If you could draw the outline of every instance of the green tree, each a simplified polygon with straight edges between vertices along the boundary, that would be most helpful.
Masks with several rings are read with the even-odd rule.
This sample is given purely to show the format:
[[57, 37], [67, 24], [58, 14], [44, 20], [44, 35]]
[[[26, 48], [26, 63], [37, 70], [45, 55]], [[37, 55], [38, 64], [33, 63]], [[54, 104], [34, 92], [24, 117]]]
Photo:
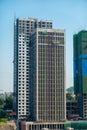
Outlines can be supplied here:
[[74, 97], [71, 93], [67, 93], [66, 96], [66, 100], [70, 100], [74, 101], [75, 99], [75, 95]]
[[4, 100], [2, 99], [0, 99], [0, 109], [3, 109], [4, 107]]
[[5, 112], [2, 110], [0, 110], [0, 118], [5, 118], [6, 116], [6, 112]]
[[13, 98], [14, 97], [10, 96], [6, 98], [4, 107], [5, 111], [7, 109], [13, 109]]

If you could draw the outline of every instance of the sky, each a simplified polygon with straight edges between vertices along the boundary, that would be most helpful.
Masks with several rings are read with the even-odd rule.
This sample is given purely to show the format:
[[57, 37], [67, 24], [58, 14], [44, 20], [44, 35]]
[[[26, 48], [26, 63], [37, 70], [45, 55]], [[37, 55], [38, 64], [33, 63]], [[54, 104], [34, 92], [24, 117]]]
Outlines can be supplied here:
[[53, 22], [53, 28], [60, 29], [65, 29], [66, 31], [66, 88], [73, 86], [73, 35], [84, 29], [87, 30], [87, 0], [0, 0], [0, 93], [3, 89], [3, 92], [12, 92], [13, 90], [13, 57], [14, 41], [13, 43], [14, 37], [14, 16], [16, 16], [16, 18], [36, 18], [44, 20], [52, 20]]

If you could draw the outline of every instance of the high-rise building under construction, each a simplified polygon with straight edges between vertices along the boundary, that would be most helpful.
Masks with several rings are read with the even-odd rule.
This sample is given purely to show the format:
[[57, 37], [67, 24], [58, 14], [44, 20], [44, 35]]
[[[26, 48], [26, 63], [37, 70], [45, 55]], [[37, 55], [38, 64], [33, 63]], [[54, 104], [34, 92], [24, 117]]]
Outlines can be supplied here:
[[30, 87], [29, 82], [30, 84], [29, 77], [29, 72], [30, 68], [29, 63], [30, 59], [29, 50], [29, 41], [30, 37], [34, 30], [34, 29], [39, 27], [40, 28], [52, 28], [52, 21], [42, 20], [40, 20], [32, 18], [19, 18], [14, 21], [14, 108], [16, 112], [17, 118], [20, 119], [26, 119], [29, 115], [29, 109], [30, 89], [29, 89]]
[[79, 113], [80, 117], [87, 118], [87, 31], [83, 30], [84, 31], [80, 31], [77, 35], [76, 33], [73, 38], [74, 44], [74, 91], [76, 95], [79, 105]]

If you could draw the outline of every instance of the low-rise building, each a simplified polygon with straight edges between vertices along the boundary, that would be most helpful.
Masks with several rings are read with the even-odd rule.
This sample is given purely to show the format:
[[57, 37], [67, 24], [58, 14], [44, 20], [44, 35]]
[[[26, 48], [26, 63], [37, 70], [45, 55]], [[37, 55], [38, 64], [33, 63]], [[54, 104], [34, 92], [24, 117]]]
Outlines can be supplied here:
[[66, 104], [66, 115], [68, 120], [75, 119], [79, 118], [79, 111], [78, 102], [76, 101], [67, 101]]

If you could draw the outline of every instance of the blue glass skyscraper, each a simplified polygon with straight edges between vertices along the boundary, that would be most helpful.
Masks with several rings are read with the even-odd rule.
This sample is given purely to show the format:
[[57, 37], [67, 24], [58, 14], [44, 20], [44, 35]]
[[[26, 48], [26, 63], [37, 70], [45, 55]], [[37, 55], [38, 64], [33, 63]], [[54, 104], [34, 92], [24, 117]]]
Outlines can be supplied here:
[[77, 35], [76, 33], [73, 38], [74, 44], [74, 91], [78, 101], [79, 105], [79, 115], [84, 118], [87, 118], [87, 31], [83, 30], [84, 31], [80, 31]]

